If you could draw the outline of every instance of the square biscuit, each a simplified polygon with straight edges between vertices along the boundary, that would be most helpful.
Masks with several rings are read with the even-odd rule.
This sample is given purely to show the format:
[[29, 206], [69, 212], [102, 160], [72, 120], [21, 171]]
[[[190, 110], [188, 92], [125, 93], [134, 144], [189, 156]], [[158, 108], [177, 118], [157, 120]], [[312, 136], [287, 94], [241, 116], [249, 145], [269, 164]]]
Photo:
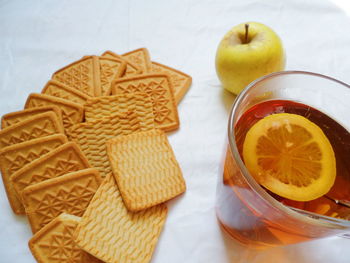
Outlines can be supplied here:
[[2, 116], [1, 121], [1, 125], [2, 129], [6, 128], [12, 125], [25, 120], [36, 115], [47, 112], [51, 111], [55, 113], [60, 121], [61, 124], [62, 122], [62, 113], [59, 107], [52, 105], [53, 106], [48, 106], [33, 108], [18, 111], [14, 112], [8, 113]]
[[145, 75], [141, 75], [127, 78], [118, 79], [112, 83], [112, 95], [124, 94], [145, 93], [151, 96], [153, 105], [153, 109], [155, 118], [155, 123], [156, 127], [165, 131], [171, 131], [177, 129], [179, 126], [179, 120], [177, 108], [174, 97], [173, 90], [169, 77], [165, 74], [149, 74]]
[[171, 82], [174, 89], [174, 94], [175, 100], [177, 104], [179, 103], [186, 93], [191, 85], [192, 81], [192, 77], [180, 71], [165, 65], [155, 62], [151, 62], [151, 71], [155, 73], [164, 73], [168, 74]]
[[186, 187], [179, 164], [176, 159], [172, 149], [164, 132], [160, 130], [152, 130], [150, 131], [136, 133], [112, 139], [107, 142], [107, 150], [113, 173], [116, 179], [121, 195], [128, 210], [135, 212], [146, 209], [172, 199], [185, 191]]
[[71, 88], [60, 82], [53, 80], [49, 80], [43, 89], [41, 93], [44, 94], [56, 97], [70, 101], [80, 104], [84, 104], [85, 102], [90, 96], [78, 90], [74, 89]]
[[62, 213], [67, 213], [78, 216], [82, 216], [99, 186], [102, 180], [97, 170], [92, 168], [82, 170], [70, 173], [26, 187], [23, 192], [23, 204], [31, 226], [33, 233], [35, 233]]
[[127, 263], [131, 262], [136, 263], [146, 263], [150, 261], [167, 216], [167, 207], [162, 204], [140, 212], [134, 213], [128, 211], [124, 205], [113, 176], [109, 174], [104, 180], [87, 209], [77, 227], [74, 238], [78, 246], [97, 258], [106, 262], [110, 262]]
[[145, 73], [150, 72], [152, 67], [151, 64], [150, 56], [147, 48], [140, 48], [123, 54], [122, 57], [127, 60], [135, 64], [141, 68], [143, 73]]
[[42, 137], [44, 137], [55, 134], [63, 134], [64, 132], [62, 124], [54, 112], [46, 112], [39, 114], [35, 115], [13, 125], [0, 131], [0, 149], [11, 145], [23, 142]]
[[49, 95], [43, 94], [31, 93], [28, 98], [25, 105], [25, 109], [45, 106], [50, 106], [54, 105], [59, 107], [61, 109], [62, 113], [63, 125], [65, 129], [67, 129], [74, 124], [79, 123], [83, 121], [84, 114], [84, 110], [83, 105], [76, 103], [60, 98]]
[[96, 263], [101, 261], [95, 258], [77, 246], [74, 241], [73, 236], [75, 230], [82, 218], [64, 213], [62, 213], [48, 224], [36, 233], [34, 235], [29, 241], [29, 247], [34, 257], [38, 263], [44, 263], [48, 262], [55, 263], [72, 263], [76, 262], [83, 263]]
[[126, 69], [126, 64], [125, 60], [120, 59], [116, 58], [111, 58], [105, 57], [101, 56], [103, 57], [99, 57], [100, 70], [101, 84], [101, 95], [103, 96], [110, 95], [111, 91], [111, 85], [112, 81], [124, 75], [124, 73]]
[[111, 51], [106, 51], [101, 55], [102, 57], [111, 58], [115, 58], [119, 59], [124, 60], [126, 64], [126, 68], [124, 74], [120, 77], [125, 77], [142, 74], [142, 69], [138, 66], [130, 61], [124, 59], [122, 56], [115, 53]]
[[52, 150], [46, 154], [26, 165], [19, 170], [12, 174], [10, 178], [18, 196], [21, 201], [22, 199], [22, 193], [24, 189], [28, 186], [72, 172], [89, 168], [91, 167], [83, 154], [75, 142], [69, 142], [62, 145], [57, 148]]
[[137, 93], [133, 94], [123, 94], [111, 96], [105, 96], [94, 98], [89, 99], [84, 106], [85, 110], [85, 118], [87, 122], [106, 117], [108, 117], [113, 113], [122, 113], [134, 111], [138, 116], [140, 121], [144, 127], [148, 126], [151, 130], [155, 127], [155, 123], [154, 119], [152, 99], [149, 95], [141, 93]]
[[11, 175], [29, 163], [54, 149], [67, 142], [67, 137], [63, 135], [59, 134], [60, 135], [53, 135], [36, 139], [21, 143], [12, 145], [4, 148], [0, 152], [0, 167], [3, 181], [9, 202], [11, 206], [13, 211], [17, 214], [24, 214], [24, 209], [16, 193], [12, 183], [10, 180]]
[[97, 56], [85, 56], [85, 57], [66, 66], [57, 71], [52, 75], [52, 79], [62, 83], [71, 88], [79, 91], [89, 96], [101, 96], [101, 90], [100, 67], [99, 62]]
[[101, 176], [105, 176], [107, 174], [112, 172], [106, 150], [106, 141], [117, 136], [124, 135], [139, 131], [151, 129], [151, 127], [143, 126], [142, 125], [137, 114], [133, 112], [126, 112], [122, 113], [113, 114], [107, 117], [88, 122], [77, 124], [68, 130], [67, 134], [70, 139], [78, 144], [91, 165], [100, 171]]

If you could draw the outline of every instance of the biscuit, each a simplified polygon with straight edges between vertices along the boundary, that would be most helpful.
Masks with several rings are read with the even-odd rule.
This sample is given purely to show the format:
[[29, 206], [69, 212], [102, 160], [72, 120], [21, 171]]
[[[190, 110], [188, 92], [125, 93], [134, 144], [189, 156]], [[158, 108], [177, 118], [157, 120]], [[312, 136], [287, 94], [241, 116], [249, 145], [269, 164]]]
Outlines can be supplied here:
[[14, 124], [25, 120], [38, 114], [39, 114], [50, 111], [54, 112], [56, 114], [60, 121], [61, 124], [62, 122], [62, 113], [58, 106], [51, 105], [53, 106], [48, 106], [28, 109], [9, 113], [2, 116], [1, 123], [2, 129], [3, 129], [10, 126]]
[[82, 219], [79, 217], [63, 213], [57, 217], [35, 234], [29, 241], [29, 247], [34, 257], [38, 263], [44, 263], [48, 262], [57, 263], [94, 263], [101, 262], [78, 247], [75, 243], [73, 238], [73, 234], [77, 226]]
[[75, 124], [83, 121], [84, 109], [82, 105], [63, 99], [48, 95], [32, 93], [28, 98], [25, 105], [25, 108], [32, 108], [44, 106], [50, 106], [54, 105], [59, 107], [62, 111], [63, 126], [66, 129]]
[[131, 62], [139, 66], [144, 74], [151, 71], [151, 63], [149, 53], [147, 49], [145, 48], [141, 48], [126, 53], [122, 55], [122, 57]]
[[17, 144], [13, 145], [3, 148], [0, 152], [0, 165], [2, 176], [3, 181], [9, 202], [13, 210], [17, 214], [24, 214], [24, 209], [16, 193], [10, 180], [10, 176], [27, 164], [47, 153], [63, 144], [67, 142], [66, 136], [59, 134], [40, 138]]
[[168, 74], [174, 90], [174, 95], [176, 103], [178, 104], [184, 96], [188, 90], [191, 85], [192, 81], [192, 77], [180, 71], [167, 66], [156, 62], [152, 62], [151, 64], [152, 68], [151, 71], [155, 73], [164, 73]]
[[123, 60], [115, 58], [99, 57], [100, 68], [101, 86], [101, 96], [110, 95], [111, 91], [111, 85], [112, 81], [120, 77], [124, 74], [126, 68], [126, 64], [125, 60]]
[[63, 127], [58, 118], [56, 114], [52, 112], [45, 112], [26, 119], [0, 131], [0, 148], [27, 141], [38, 138], [60, 133], [64, 133]]
[[70, 173], [26, 187], [23, 192], [23, 204], [31, 226], [33, 233], [35, 233], [62, 213], [67, 213], [78, 216], [82, 216], [87, 207], [100, 184], [102, 180], [97, 170], [92, 168], [82, 170]]
[[113, 176], [109, 174], [104, 180], [100, 186], [77, 227], [74, 238], [79, 247], [80, 247], [92, 255], [106, 262], [111, 262], [126, 263], [130, 262], [137, 263], [146, 263], [150, 261], [167, 216], [167, 207], [163, 204], [135, 213], [129, 212], [124, 205]]
[[57, 71], [52, 75], [52, 79], [60, 82], [73, 89], [75, 89], [87, 95], [92, 96], [101, 96], [100, 68], [98, 58], [97, 56], [86, 56], [81, 59], [70, 64]]
[[89, 99], [84, 106], [85, 110], [85, 117], [86, 121], [92, 121], [100, 118], [109, 117], [113, 113], [121, 113], [125, 112], [134, 111], [139, 117], [142, 126], [152, 129], [154, 128], [154, 121], [153, 106], [151, 98], [148, 94], [136, 93], [134, 94], [123, 94], [111, 96], [107, 96]]
[[181, 170], [166, 136], [164, 132], [160, 130], [151, 130], [151, 131], [135, 133], [127, 136], [122, 136], [112, 139], [107, 142], [107, 151], [115, 178], [126, 207], [131, 211], [136, 212], [159, 204], [171, 199], [185, 191], [186, 187]]
[[123, 73], [122, 77], [128, 77], [130, 76], [142, 74], [142, 71], [140, 67], [131, 62], [126, 60], [121, 56], [116, 54], [111, 51], [107, 51], [102, 54], [102, 57], [111, 58], [116, 58], [120, 59], [125, 60], [126, 64], [126, 68], [124, 74]]
[[111, 169], [106, 150], [106, 144], [107, 140], [120, 135], [126, 135], [135, 132], [149, 129], [149, 127], [142, 127], [137, 114], [132, 112], [113, 114], [109, 117], [98, 119], [94, 121], [82, 123], [76, 125], [69, 129], [67, 133], [70, 139], [78, 144], [92, 166], [99, 170], [100, 174], [104, 177], [106, 174], [111, 173]]
[[73, 89], [59, 82], [54, 80], [49, 80], [43, 89], [41, 93], [44, 94], [49, 95], [67, 100], [80, 104], [84, 104], [85, 102], [90, 96], [87, 95], [79, 91], [80, 90]]
[[177, 108], [174, 98], [172, 86], [167, 75], [163, 74], [146, 74], [148, 75], [143, 75], [120, 79], [113, 82], [112, 85], [112, 94], [114, 95], [131, 93], [131, 94], [139, 92], [147, 94], [151, 96], [153, 105], [153, 109], [155, 118], [155, 127], [167, 131], [171, 131], [177, 129], [179, 126], [179, 120]]
[[72, 172], [85, 169], [91, 167], [83, 154], [77, 145], [73, 141], [68, 143], [64, 144], [26, 165], [22, 168], [14, 173], [10, 178], [18, 196], [21, 201], [22, 197], [22, 193], [24, 189], [28, 186], [50, 179]]

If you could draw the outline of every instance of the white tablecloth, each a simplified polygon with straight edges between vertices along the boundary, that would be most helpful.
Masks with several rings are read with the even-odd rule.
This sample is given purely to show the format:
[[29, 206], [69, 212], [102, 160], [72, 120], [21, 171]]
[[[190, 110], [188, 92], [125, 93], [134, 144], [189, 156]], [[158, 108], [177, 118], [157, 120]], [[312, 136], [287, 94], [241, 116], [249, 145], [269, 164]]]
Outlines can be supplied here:
[[[270, 25], [282, 38], [287, 54], [287, 69], [307, 70], [327, 74], [349, 83], [350, 20], [344, 12], [326, 0], [259, 0], [229, 1], [225, 0], [145, 1], [108, 0], [104, 1], [12, 1], [0, 0], [0, 115], [23, 108], [24, 102], [30, 92], [39, 92], [55, 70], [88, 54], [99, 54], [108, 49], [121, 53], [140, 47], [148, 47], [152, 60], [175, 67], [193, 76], [193, 85], [179, 106], [181, 129], [168, 135], [187, 182], [187, 193], [169, 203], [169, 215], [152, 260], [153, 263], [242, 262], [350, 262], [350, 240], [335, 237], [317, 241], [259, 252], [246, 249], [230, 239], [218, 226], [214, 209], [217, 177], [224, 147], [228, 113], [234, 97], [221, 89], [215, 73], [214, 62], [216, 48], [223, 35], [234, 25], [242, 22], [254, 20]], [[10, 209], [2, 184], [0, 190], [0, 262], [35, 262], [27, 246], [31, 233], [27, 220], [23, 217], [14, 215]]]

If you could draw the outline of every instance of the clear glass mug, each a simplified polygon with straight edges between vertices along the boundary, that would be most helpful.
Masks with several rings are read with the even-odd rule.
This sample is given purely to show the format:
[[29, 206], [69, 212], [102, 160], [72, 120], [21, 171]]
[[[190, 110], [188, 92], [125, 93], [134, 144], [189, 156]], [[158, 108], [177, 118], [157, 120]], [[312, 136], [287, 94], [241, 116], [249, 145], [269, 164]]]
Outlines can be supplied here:
[[300, 71], [282, 71], [265, 76], [251, 83], [239, 94], [234, 103], [229, 117], [228, 132], [228, 145], [217, 187], [216, 210], [218, 219], [222, 227], [234, 238], [242, 243], [255, 248], [262, 248], [292, 244], [335, 235], [350, 237], [350, 221], [319, 215], [285, 206], [270, 195], [255, 181], [246, 168], [241, 158], [236, 144], [235, 131], [235, 125], [245, 111], [254, 105], [271, 99], [290, 100], [306, 104], [321, 111], [338, 122], [350, 132], [350, 86], [338, 80], [319, 74]]

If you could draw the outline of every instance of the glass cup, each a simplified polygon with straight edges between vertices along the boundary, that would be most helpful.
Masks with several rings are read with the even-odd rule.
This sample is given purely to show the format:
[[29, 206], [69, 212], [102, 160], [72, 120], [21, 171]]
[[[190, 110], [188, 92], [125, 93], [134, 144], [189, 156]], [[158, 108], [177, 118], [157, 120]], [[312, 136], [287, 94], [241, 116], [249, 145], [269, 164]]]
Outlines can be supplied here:
[[321, 111], [341, 124], [345, 129], [350, 130], [350, 86], [333, 78], [311, 72], [295, 71], [284, 71], [271, 74], [256, 80], [250, 84], [239, 94], [234, 103], [229, 117], [228, 132], [228, 145], [217, 187], [216, 210], [218, 219], [221, 225], [232, 237], [250, 247], [259, 248], [292, 244], [335, 235], [350, 237], [350, 221], [320, 215], [309, 212], [288, 207], [275, 199], [260, 186], [249, 173], [242, 160], [236, 144], [235, 131], [235, 126], [244, 112], [254, 105], [269, 100], [277, 99], [282, 100], [289, 100], [306, 104]]

